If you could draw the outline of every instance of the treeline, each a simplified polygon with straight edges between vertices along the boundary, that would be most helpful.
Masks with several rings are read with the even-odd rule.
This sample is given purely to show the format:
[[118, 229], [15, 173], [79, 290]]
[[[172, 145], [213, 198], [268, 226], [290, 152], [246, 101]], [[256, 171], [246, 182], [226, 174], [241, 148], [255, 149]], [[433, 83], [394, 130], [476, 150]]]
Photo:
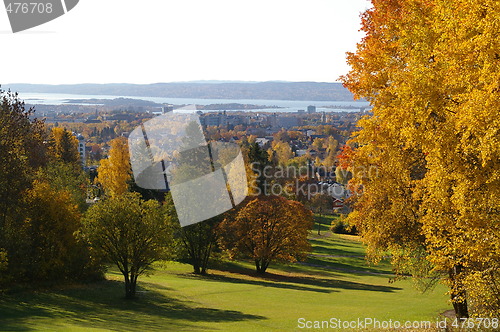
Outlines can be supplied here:
[[34, 284], [67, 280], [93, 279], [103, 277], [101, 265], [93, 259], [88, 245], [78, 239], [77, 232], [80, 227], [80, 218], [86, 207], [85, 201], [87, 184], [87, 176], [81, 171], [80, 158], [77, 148], [78, 141], [71, 133], [60, 128], [48, 131], [42, 122], [30, 119], [34, 113], [32, 109], [26, 110], [23, 102], [19, 100], [15, 93], [0, 91], [1, 98], [0, 115], [0, 270], [0, 287], [6, 287], [14, 283], [25, 283]]
[[[33, 109], [26, 109], [15, 93], [1, 91], [0, 128], [0, 248], [0, 289], [21, 285], [37, 286], [72, 281], [94, 280], [103, 278], [107, 267], [113, 263], [123, 275], [125, 283], [125, 297], [135, 297], [137, 280], [156, 260], [177, 260], [191, 263], [194, 273], [206, 274], [211, 260], [217, 256], [251, 259], [255, 264], [257, 273], [264, 273], [272, 262], [301, 260], [310, 249], [307, 237], [312, 226], [312, 212], [301, 203], [288, 198], [270, 195], [251, 196], [235, 209], [205, 221], [185, 227], [180, 226], [173, 201], [169, 193], [141, 189], [136, 185], [132, 176], [127, 141], [123, 136], [112, 140], [108, 158], [101, 161], [95, 181], [91, 183], [88, 175], [82, 171], [76, 137], [70, 132], [60, 127], [48, 128], [43, 123], [33, 118]], [[243, 148], [249, 166], [250, 162], [269, 163], [269, 155], [256, 144], [247, 143]], [[87, 190], [97, 186], [103, 194], [92, 205], [87, 202]], [[248, 182], [257, 181], [255, 173], [249, 170]]]
[[[106, 262], [115, 264], [124, 276], [126, 292], [126, 297], [134, 297], [138, 277], [150, 268], [153, 262], [160, 259], [177, 260], [191, 264], [195, 274], [206, 274], [210, 263], [214, 258], [221, 257], [250, 259], [255, 263], [257, 273], [265, 273], [271, 262], [302, 260], [310, 249], [307, 237], [312, 226], [312, 212], [298, 201], [275, 195], [253, 195], [240, 204], [237, 208], [199, 223], [183, 227], [180, 226], [173, 201], [170, 193], [147, 190], [137, 186], [132, 176], [127, 142], [126, 138], [121, 137], [112, 141], [109, 157], [101, 162], [96, 181], [105, 193], [101, 200], [89, 208], [83, 219], [81, 233], [94, 252]], [[247, 174], [249, 182], [260, 181], [249, 167], [250, 162], [269, 163], [269, 155], [255, 143], [246, 143], [242, 148], [247, 160]], [[197, 165], [187, 165], [171, 172], [183, 172], [188, 169], [189, 173], [175, 173], [189, 180]], [[193, 209], [206, 208], [210, 210], [213, 206], [192, 206]], [[199, 132], [193, 135], [202, 135], [201, 128], [195, 127]]]

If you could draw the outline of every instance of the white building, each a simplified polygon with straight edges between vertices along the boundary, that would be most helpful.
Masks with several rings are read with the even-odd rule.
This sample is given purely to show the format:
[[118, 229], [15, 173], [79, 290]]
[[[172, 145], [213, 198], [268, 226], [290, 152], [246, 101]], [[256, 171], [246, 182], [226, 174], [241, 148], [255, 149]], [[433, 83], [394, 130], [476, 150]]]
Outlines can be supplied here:
[[82, 166], [85, 166], [86, 161], [86, 157], [85, 140], [82, 134], [76, 134], [75, 135], [78, 140], [78, 150], [80, 157], [80, 161], [81, 159]]

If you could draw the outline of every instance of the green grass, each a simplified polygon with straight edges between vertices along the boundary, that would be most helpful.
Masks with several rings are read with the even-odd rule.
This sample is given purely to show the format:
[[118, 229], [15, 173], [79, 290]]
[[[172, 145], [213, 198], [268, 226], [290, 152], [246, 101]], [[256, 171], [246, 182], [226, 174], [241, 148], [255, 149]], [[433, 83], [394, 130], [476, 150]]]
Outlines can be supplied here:
[[435, 320], [440, 313], [450, 309], [444, 286], [439, 286], [431, 292], [422, 295], [413, 288], [410, 281], [389, 282], [390, 268], [386, 261], [378, 266], [368, 266], [363, 258], [364, 248], [356, 237], [325, 232], [319, 237], [315, 231], [310, 238], [315, 252], [305, 262], [293, 264], [273, 264], [265, 278], [255, 275], [252, 264], [245, 262], [222, 263], [206, 277], [192, 275], [190, 265], [175, 263], [158, 264], [152, 275], [140, 278], [138, 300], [132, 301], [123, 300], [123, 286], [121, 276], [115, 271], [109, 271], [107, 281], [84, 285], [67, 286], [47, 292], [19, 292], [0, 295], [0, 331], [155, 331], [174, 330], [273, 331], [297, 330], [297, 320], [302, 317], [308, 320], [327, 320], [334, 317], [346, 320], [369, 317], [381, 320]]

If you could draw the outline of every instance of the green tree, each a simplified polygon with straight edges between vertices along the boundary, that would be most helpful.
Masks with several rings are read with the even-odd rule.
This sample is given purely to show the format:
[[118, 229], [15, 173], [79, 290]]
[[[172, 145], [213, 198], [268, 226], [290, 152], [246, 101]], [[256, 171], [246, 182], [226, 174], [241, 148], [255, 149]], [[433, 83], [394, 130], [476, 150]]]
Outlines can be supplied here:
[[31, 120], [34, 114], [34, 109], [25, 109], [24, 102], [19, 99], [17, 93], [7, 92], [0, 89], [0, 251], [2, 256], [0, 260], [3, 269], [2, 276], [3, 281], [10, 278], [17, 279], [23, 272], [22, 266], [26, 260], [27, 250], [29, 242], [24, 232], [26, 228], [25, 219], [27, 215], [27, 210], [25, 198], [26, 190], [30, 189], [36, 170], [47, 162], [46, 147], [44, 143], [46, 139], [45, 130], [43, 122], [36, 120]]
[[80, 212], [71, 193], [65, 190], [57, 190], [48, 182], [36, 180], [32, 188], [26, 192], [27, 213], [24, 235], [28, 238], [29, 244], [28, 255], [16, 263], [24, 265], [27, 279], [36, 281], [47, 280], [81, 279], [100, 275], [100, 270], [98, 264], [92, 261], [89, 251], [85, 244], [78, 240], [75, 235], [80, 226]]
[[50, 183], [53, 188], [60, 191], [66, 191], [70, 193], [74, 202], [78, 205], [81, 212], [85, 211], [87, 207], [86, 199], [87, 195], [87, 190], [90, 184], [88, 175], [83, 171], [81, 167], [74, 167], [74, 164], [64, 163], [60, 161], [52, 161], [47, 164], [47, 166], [39, 170], [36, 176], [38, 180], [42, 180], [48, 183]]
[[24, 102], [19, 99], [17, 93], [6, 92], [0, 89], [0, 229], [2, 229], [8, 215], [12, 213], [20, 204], [23, 191], [30, 187], [34, 173], [39, 166], [45, 164], [44, 156], [46, 149], [43, 143], [45, 137], [44, 132], [43, 123], [37, 120], [30, 120], [34, 113], [33, 109], [26, 110], [24, 106]]
[[250, 144], [247, 154], [247, 164], [250, 169], [247, 169], [247, 173], [250, 177], [249, 181], [251, 184], [252, 193], [259, 195], [265, 193], [266, 184], [267, 182], [265, 169], [270, 166], [268, 153], [260, 147], [258, 143], [255, 142]]
[[[311, 208], [312, 211], [320, 216], [320, 217], [327, 213], [332, 211], [333, 205], [333, 199], [331, 195], [321, 193], [313, 196], [309, 202], [308, 201], [307, 206]], [[320, 235], [321, 225], [319, 218], [317, 221], [318, 233], [318, 235]]]
[[49, 151], [51, 156], [54, 160], [73, 165], [76, 167], [80, 167], [80, 156], [78, 150], [78, 140], [72, 133], [65, 129], [60, 127], [54, 127], [51, 131], [49, 141]]
[[[178, 155], [176, 162], [176, 167], [172, 171], [172, 186], [192, 179], [203, 176], [208, 172], [218, 169], [232, 161], [239, 151], [233, 147], [228, 146], [215, 142], [210, 142], [210, 155], [207, 146], [199, 146], [200, 142], [206, 141], [198, 122], [190, 122], [186, 127], [186, 135], [182, 139], [182, 143], [184, 147]], [[207, 220], [182, 227], [178, 224], [176, 233], [184, 249], [182, 254], [193, 267], [194, 273], [203, 275], [207, 273], [209, 261], [216, 243], [216, 234], [214, 230], [216, 226], [221, 220], [221, 216], [216, 216]], [[174, 211], [174, 205], [170, 194], [166, 196], [166, 206]], [[198, 148], [189, 148], [194, 146], [198, 146]], [[208, 181], [204, 185], [210, 185]], [[212, 199], [218, 199], [216, 196]]]
[[153, 200], [143, 201], [138, 193], [126, 193], [119, 195], [114, 195], [95, 204], [87, 211], [82, 226], [82, 235], [103, 258], [116, 265], [125, 278], [125, 298], [133, 298], [136, 294], [136, 286], [138, 277], [148, 270], [153, 262], [167, 258], [170, 253], [173, 240], [171, 218], [170, 214], [165, 214], [164, 210], [158, 202]]
[[216, 237], [215, 228], [222, 218], [218, 216], [192, 225], [185, 226], [181, 228], [179, 233], [183, 245], [187, 253], [189, 263], [193, 266], [193, 272], [196, 274], [200, 274], [204, 275], [207, 273], [209, 261], [213, 250], [216, 245]]

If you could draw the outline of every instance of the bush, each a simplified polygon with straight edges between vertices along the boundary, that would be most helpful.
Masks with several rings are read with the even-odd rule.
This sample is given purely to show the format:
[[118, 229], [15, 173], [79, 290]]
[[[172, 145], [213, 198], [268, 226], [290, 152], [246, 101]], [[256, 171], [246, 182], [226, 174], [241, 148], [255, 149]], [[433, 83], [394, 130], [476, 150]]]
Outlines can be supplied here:
[[340, 234], [357, 235], [357, 231], [355, 226], [353, 224], [352, 226], [347, 222], [346, 222], [342, 216], [332, 221], [332, 223], [330, 229], [333, 233]]

